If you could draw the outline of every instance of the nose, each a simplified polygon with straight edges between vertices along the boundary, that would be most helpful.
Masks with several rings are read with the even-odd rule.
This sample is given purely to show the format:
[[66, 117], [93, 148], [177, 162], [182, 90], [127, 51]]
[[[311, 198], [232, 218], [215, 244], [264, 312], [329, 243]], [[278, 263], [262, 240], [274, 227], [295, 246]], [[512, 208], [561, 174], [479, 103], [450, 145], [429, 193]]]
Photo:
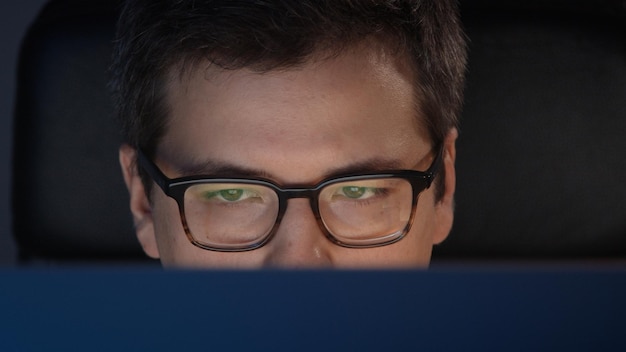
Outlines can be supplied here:
[[289, 200], [286, 212], [273, 239], [267, 244], [269, 251], [265, 259], [265, 266], [271, 267], [288, 268], [320, 268], [332, 266], [332, 259], [330, 249], [333, 244], [325, 237], [316, 220], [308, 199], [296, 198]]

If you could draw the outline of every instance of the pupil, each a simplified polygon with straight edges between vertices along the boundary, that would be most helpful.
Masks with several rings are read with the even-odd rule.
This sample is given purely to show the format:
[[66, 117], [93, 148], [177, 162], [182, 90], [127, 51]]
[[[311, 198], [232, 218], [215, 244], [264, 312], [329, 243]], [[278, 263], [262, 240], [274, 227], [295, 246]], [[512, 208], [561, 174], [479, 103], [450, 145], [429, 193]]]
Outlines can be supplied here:
[[352, 198], [359, 198], [363, 195], [365, 191], [365, 187], [347, 186], [349, 187], [343, 187], [343, 192], [347, 197]]
[[220, 191], [220, 195], [225, 199], [229, 201], [235, 201], [239, 199], [242, 195], [244, 190], [240, 189], [226, 189], [228, 190], [224, 190]]

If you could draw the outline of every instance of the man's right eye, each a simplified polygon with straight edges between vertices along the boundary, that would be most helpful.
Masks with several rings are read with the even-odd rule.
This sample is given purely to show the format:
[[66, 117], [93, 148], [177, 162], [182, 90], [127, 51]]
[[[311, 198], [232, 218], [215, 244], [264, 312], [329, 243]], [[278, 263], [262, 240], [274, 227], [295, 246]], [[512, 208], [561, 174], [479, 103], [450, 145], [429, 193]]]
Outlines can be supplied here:
[[250, 201], [261, 200], [263, 199], [261, 194], [253, 189], [239, 188], [230, 188], [226, 189], [222, 189], [210, 191], [204, 193], [204, 198], [210, 201], [225, 202], [235, 202]]
[[207, 192], [205, 194], [206, 199], [213, 199], [222, 200], [230, 202], [240, 201], [244, 195], [245, 191], [244, 189], [238, 189], [232, 188], [234, 189], [225, 189]]

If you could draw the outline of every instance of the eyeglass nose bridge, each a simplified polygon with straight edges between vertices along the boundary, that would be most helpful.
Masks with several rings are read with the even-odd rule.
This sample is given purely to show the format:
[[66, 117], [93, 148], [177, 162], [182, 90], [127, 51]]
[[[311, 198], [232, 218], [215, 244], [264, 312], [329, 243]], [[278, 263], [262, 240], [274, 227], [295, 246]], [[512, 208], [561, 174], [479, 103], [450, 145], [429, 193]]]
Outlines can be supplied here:
[[280, 190], [281, 196], [286, 200], [294, 198], [307, 198], [311, 200], [315, 199], [316, 198], [318, 194], [318, 190], [314, 189], [296, 188], [292, 189], [286, 189]]
[[318, 198], [319, 194], [319, 188], [291, 188], [287, 189], [275, 189], [278, 193], [280, 201], [280, 207], [278, 217], [278, 224], [284, 216], [288, 206], [288, 201], [291, 199], [303, 198], [307, 198], [314, 216], [323, 230], [328, 231], [322, 226], [324, 226], [321, 221], [321, 216], [319, 210]]

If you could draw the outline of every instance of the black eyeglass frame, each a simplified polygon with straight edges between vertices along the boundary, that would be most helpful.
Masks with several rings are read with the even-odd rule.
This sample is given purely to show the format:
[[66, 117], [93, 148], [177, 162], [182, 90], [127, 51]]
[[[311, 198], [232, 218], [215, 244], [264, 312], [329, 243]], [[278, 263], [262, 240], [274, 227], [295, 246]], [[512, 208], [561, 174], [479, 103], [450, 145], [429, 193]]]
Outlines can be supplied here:
[[[149, 175], [165, 194], [177, 202], [183, 228], [188, 239], [193, 245], [206, 250], [225, 252], [242, 252], [257, 249], [269, 242], [275, 234], [286, 212], [288, 200], [294, 198], [308, 198], [317, 223], [327, 239], [339, 246], [350, 248], [367, 248], [384, 246], [400, 241], [409, 232], [414, 220], [419, 195], [431, 186], [443, 162], [443, 147], [439, 147], [432, 163], [426, 171], [406, 170], [394, 170], [355, 174], [341, 175], [328, 178], [309, 188], [282, 188], [271, 180], [260, 178], [246, 178], [197, 175], [170, 179], [160, 169], [156, 164], [143, 153], [141, 149], [137, 149], [137, 158], [138, 164]], [[412, 190], [412, 205], [410, 217], [400, 236], [379, 243], [358, 245], [346, 243], [333, 236], [324, 223], [320, 214], [318, 201], [321, 190], [329, 185], [341, 182], [367, 180], [381, 178], [400, 178], [410, 182]], [[267, 234], [254, 244], [227, 248], [210, 246], [200, 242], [195, 239], [188, 226], [184, 208], [184, 196], [187, 189], [191, 186], [200, 183], [220, 183], [261, 185], [270, 188], [277, 194], [279, 202], [279, 209], [273, 226]]]

